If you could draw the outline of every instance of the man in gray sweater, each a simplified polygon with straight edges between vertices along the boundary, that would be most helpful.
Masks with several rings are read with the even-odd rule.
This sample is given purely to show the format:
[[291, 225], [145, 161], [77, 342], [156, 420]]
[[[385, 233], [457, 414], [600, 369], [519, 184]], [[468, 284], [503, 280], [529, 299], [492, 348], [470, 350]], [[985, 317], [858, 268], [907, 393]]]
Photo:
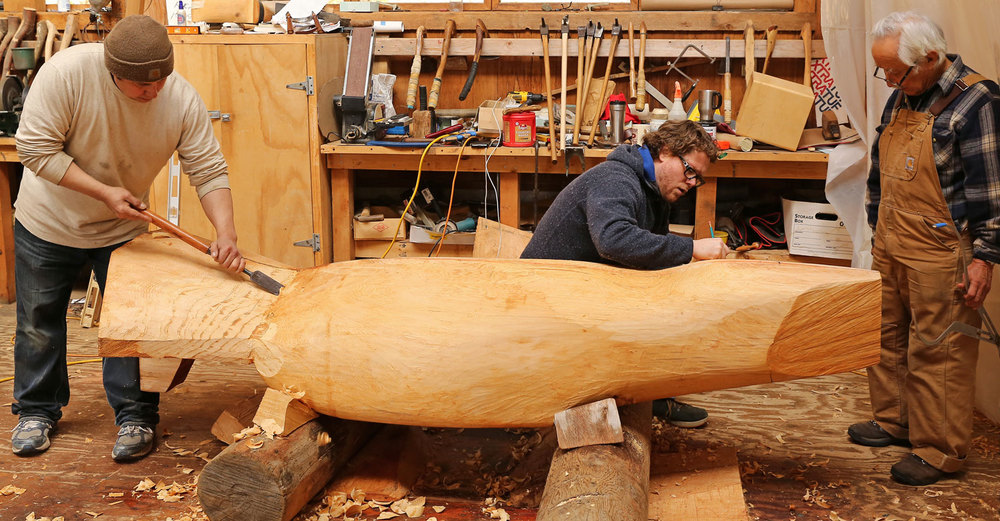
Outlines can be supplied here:
[[[136, 15], [121, 20], [102, 43], [82, 44], [57, 53], [40, 69], [25, 102], [15, 144], [25, 169], [16, 203], [15, 242], [15, 268], [17, 308], [13, 413], [20, 416], [12, 436], [12, 452], [23, 457], [48, 450], [51, 435], [70, 397], [66, 361], [66, 311], [73, 285], [82, 267], [91, 264], [100, 287], [104, 288], [111, 252], [147, 230], [149, 217], [135, 210], [144, 207], [153, 180], [175, 151], [218, 235], [210, 247], [212, 256], [226, 270], [240, 272], [245, 263], [238, 249], [226, 161], [214, 136], [204, 103], [192, 86], [173, 71], [172, 45], [163, 26], [148, 17]], [[112, 454], [115, 462], [139, 459], [153, 450], [159, 395], [140, 389], [138, 358], [105, 358], [103, 366], [104, 388], [120, 429]]]
[[[694, 260], [724, 258], [729, 251], [722, 239], [710, 238], [697, 240], [668, 233], [670, 205], [692, 189], [703, 183], [703, 174], [717, 157], [718, 150], [714, 142], [698, 124], [687, 120], [665, 122], [657, 131], [646, 134], [643, 145], [622, 145], [611, 152], [605, 162], [583, 173], [562, 190], [539, 222], [531, 240], [520, 257], [588, 261], [635, 269], [655, 270], [678, 266]], [[698, 427], [707, 421], [706, 410], [671, 399], [654, 401], [654, 412], [678, 427]]]

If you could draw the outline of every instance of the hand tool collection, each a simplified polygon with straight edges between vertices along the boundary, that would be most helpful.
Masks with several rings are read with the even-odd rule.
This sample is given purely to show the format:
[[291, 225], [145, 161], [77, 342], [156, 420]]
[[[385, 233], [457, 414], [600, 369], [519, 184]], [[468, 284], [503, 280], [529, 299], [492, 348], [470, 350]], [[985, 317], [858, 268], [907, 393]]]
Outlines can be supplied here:
[[[645, 21], [631, 19], [624, 28], [617, 17], [610, 26], [604, 26], [611, 18], [577, 25], [575, 46], [571, 46], [570, 15], [563, 15], [559, 29], [559, 44], [552, 42], [554, 27], [542, 16], [538, 29], [540, 49], [516, 39], [492, 37], [483, 19], [475, 19], [475, 25], [458, 27], [455, 19], [446, 19], [442, 32], [434, 36], [423, 26], [416, 27], [412, 43], [413, 55], [406, 93], [406, 105], [412, 120], [381, 116], [395, 112], [372, 110], [371, 103], [363, 105], [354, 101], [367, 89], [357, 81], [347, 82], [343, 104], [345, 126], [344, 141], [392, 146], [428, 146], [459, 141], [474, 134], [477, 140], [498, 140], [506, 146], [528, 146], [536, 140], [546, 144], [553, 164], [562, 153], [569, 173], [571, 158], [578, 157], [583, 165], [584, 147], [610, 147], [622, 142], [633, 142], [643, 129], [631, 129], [632, 124], [658, 125], [659, 105], [669, 109], [675, 104], [655, 87], [679, 80], [682, 86], [681, 107], [693, 120], [695, 107], [684, 107], [696, 89], [702, 89], [691, 105], [701, 105], [704, 98], [714, 100], [699, 119], [706, 128], [725, 124], [728, 132], [734, 131], [731, 37], [724, 37], [725, 60], [713, 72], [722, 78], [712, 79], [704, 90], [699, 85], [706, 78], [688, 68], [698, 66], [701, 73], [723, 53], [697, 41], [676, 43], [654, 39], [653, 56], [660, 58], [650, 67], [646, 63], [649, 30]], [[493, 85], [475, 87], [484, 56], [489, 61], [491, 54], [510, 55], [512, 46], [525, 53], [512, 55], [541, 58], [543, 79], [522, 85], [516, 74], [511, 76], [512, 85], [506, 95], [464, 108], [439, 109], [439, 103], [455, 96], [461, 101], [496, 86], [496, 70], [487, 72]], [[356, 42], [358, 29], [353, 30], [351, 45], [358, 56], [350, 56], [346, 78], [366, 77], [371, 71], [371, 37]], [[787, 57], [787, 46], [778, 45], [778, 25], [771, 25], [763, 31], [766, 41], [762, 73], [773, 69], [771, 59], [777, 46], [780, 57]], [[753, 21], [748, 20], [743, 31], [746, 92], [755, 69]], [[423, 59], [437, 59], [426, 101], [418, 99]], [[806, 63], [802, 82], [810, 83], [811, 27], [807, 22], [801, 29]], [[442, 87], [446, 71], [464, 68], [468, 72], [463, 86]], [[824, 115], [823, 128], [830, 136], [839, 129], [832, 113]], [[576, 59], [576, 82], [569, 83], [571, 55]], [[604, 59], [604, 75], [595, 77], [599, 59]], [[404, 125], [413, 120], [414, 128], [387, 128], [390, 124]], [[559, 73], [553, 72], [552, 61], [558, 52]], [[627, 35], [628, 49], [623, 53], [618, 46]], [[611, 118], [610, 102], [615, 97], [616, 117]], [[663, 49], [675, 45], [681, 49], [665, 55]], [[513, 140], [505, 134], [516, 128], [520, 134]], [[617, 71], [612, 71], [616, 58], [620, 57]], [[536, 120], [531, 123], [528, 113], [534, 111]], [[605, 43], [605, 33], [610, 32], [610, 42]], [[536, 68], [537, 61], [532, 61], [529, 70]], [[358, 123], [359, 118], [366, 118], [367, 124]], [[474, 47], [469, 39], [474, 30]], [[558, 86], [552, 74], [559, 74]]]

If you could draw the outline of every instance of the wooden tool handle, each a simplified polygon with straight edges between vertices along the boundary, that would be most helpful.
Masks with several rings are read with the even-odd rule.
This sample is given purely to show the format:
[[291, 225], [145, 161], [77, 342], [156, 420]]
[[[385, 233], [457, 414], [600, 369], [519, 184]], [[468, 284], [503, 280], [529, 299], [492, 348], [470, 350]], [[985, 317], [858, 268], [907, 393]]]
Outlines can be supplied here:
[[804, 79], [803, 81], [804, 85], [811, 88], [811, 35], [812, 33], [811, 24], [807, 22], [803, 26], [801, 33], [804, 46], [804, 57], [805, 61], [804, 72]]
[[564, 32], [561, 36], [561, 66], [560, 109], [560, 130], [558, 139], [558, 143], [553, 145], [553, 149], [552, 162], [558, 161], [555, 152], [557, 147], [560, 151], [565, 148], [566, 124], [566, 102], [568, 70], [568, 59], [569, 39], [568, 34]]
[[439, 63], [430, 91], [428, 101], [428, 108], [436, 108], [438, 101], [440, 88], [449, 50], [451, 37], [455, 29], [455, 20], [449, 19], [446, 24]]
[[63, 34], [58, 47], [58, 52], [69, 47], [75, 34], [77, 33], [77, 25], [78, 23], [76, 15], [72, 15], [67, 16]]
[[640, 27], [640, 43], [638, 67], [637, 73], [636, 98], [636, 102], [635, 106], [637, 111], [644, 111], [646, 107], [646, 85], [644, 65], [645, 57], [645, 49], [647, 30], [644, 21]]
[[416, 31], [416, 37], [415, 50], [413, 60], [411, 67], [406, 100], [407, 107], [411, 109], [415, 108], [417, 90], [419, 82], [419, 77], [421, 69], [421, 60], [422, 46], [425, 28], [422, 24]]
[[163, 230], [180, 239], [191, 246], [207, 254], [211, 253], [209, 245], [204, 243], [196, 237], [188, 233], [164, 218], [148, 210], [139, 209], [132, 206], [135, 210], [150, 217], [153, 223]]
[[727, 72], [724, 75], [723, 107], [724, 122], [728, 125], [732, 119], [732, 104], [731, 81], [731, 73]]
[[549, 36], [544, 33], [541, 37], [543, 51], [544, 71], [545, 76], [544, 80], [546, 89], [546, 100], [548, 115], [549, 144], [551, 160], [554, 164], [557, 160], [557, 155], [556, 147], [558, 139], [554, 129], [554, 114], [552, 96], [552, 88], [551, 69], [549, 47]]
[[588, 140], [588, 144], [593, 146], [599, 121], [603, 114], [606, 103], [605, 98], [606, 93], [610, 97], [611, 93], [607, 93], [607, 88], [617, 45], [620, 40], [620, 34], [614, 34], [612, 37], [610, 50], [608, 55], [605, 74], [602, 82], [602, 86], [598, 98], [599, 105], [592, 124]]
[[752, 21], [747, 21], [744, 34], [745, 52], [745, 70], [744, 74], [748, 87], [750, 83], [752, 74], [755, 70], [754, 41], [754, 27]]
[[6, 76], [11, 72], [13, 61], [13, 49], [19, 47], [28, 34], [34, 32], [37, 20], [37, 11], [32, 8], [24, 8], [22, 14], [22, 20], [15, 33], [9, 43], [5, 53], [3, 64], [2, 74]]
[[632, 100], [636, 98], [636, 83], [635, 66], [634, 43], [634, 34], [633, 23], [629, 21], [628, 29], [629, 51], [628, 50], [629, 60], [629, 96]]

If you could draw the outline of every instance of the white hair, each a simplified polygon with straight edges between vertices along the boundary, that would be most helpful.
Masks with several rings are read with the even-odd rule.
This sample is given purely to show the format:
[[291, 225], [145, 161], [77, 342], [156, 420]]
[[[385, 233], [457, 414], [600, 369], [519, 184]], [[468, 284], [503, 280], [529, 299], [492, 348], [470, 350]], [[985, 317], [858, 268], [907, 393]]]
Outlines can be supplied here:
[[906, 65], [915, 65], [919, 59], [925, 56], [931, 51], [937, 51], [938, 59], [936, 65], [942, 63], [946, 58], [946, 49], [947, 45], [943, 32], [939, 26], [926, 16], [913, 11], [891, 13], [876, 23], [872, 31], [873, 41], [898, 35], [899, 39], [898, 57]]

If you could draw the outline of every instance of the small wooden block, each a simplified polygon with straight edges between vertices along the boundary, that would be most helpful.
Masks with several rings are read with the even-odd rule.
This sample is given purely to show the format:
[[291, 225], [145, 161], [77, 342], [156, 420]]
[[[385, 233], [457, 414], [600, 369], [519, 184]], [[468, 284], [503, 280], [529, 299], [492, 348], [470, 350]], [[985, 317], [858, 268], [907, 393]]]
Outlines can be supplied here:
[[265, 392], [259, 407], [252, 421], [267, 430], [267, 426], [264, 422], [272, 420], [276, 423], [279, 430], [275, 433], [284, 436], [290, 433], [300, 426], [317, 417], [318, 414], [302, 402], [287, 393], [268, 388]]
[[605, 444], [621, 443], [624, 439], [620, 417], [616, 403], [612, 397], [602, 400], [571, 408], [560, 412], [555, 415], [554, 421], [559, 447], [564, 450], [583, 446]]
[[195, 359], [159, 358], [139, 358], [140, 380], [140, 387], [142, 391], [151, 392], [167, 392], [181, 383], [185, 380]]
[[211, 428], [211, 433], [218, 439], [228, 445], [235, 441], [234, 435], [253, 425], [253, 419], [256, 412], [263, 397], [263, 393], [258, 393], [241, 401], [223, 411], [213, 424]]

